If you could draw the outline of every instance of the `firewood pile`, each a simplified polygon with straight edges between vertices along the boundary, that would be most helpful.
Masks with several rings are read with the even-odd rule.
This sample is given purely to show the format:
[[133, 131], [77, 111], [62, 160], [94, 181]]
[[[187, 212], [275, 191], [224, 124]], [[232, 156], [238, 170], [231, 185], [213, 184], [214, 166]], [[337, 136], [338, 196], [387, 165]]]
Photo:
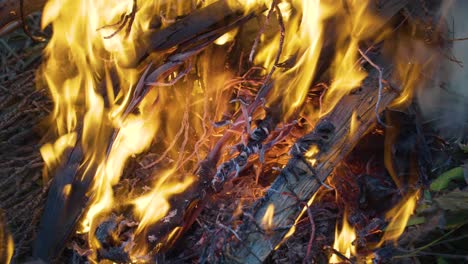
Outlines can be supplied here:
[[435, 87], [453, 96], [453, 110], [468, 94], [450, 91], [448, 66], [462, 64], [453, 54], [454, 46], [465, 39], [453, 35], [454, 26], [449, 19], [450, 1], [420, 0], [355, 1], [307, 0], [118, 1], [28, 0], [14, 1], [0, 0], [0, 40], [2, 61], [0, 115], [0, 263], [388, 263], [467, 261], [468, 249], [462, 247], [467, 228], [467, 119], [463, 113], [455, 134], [453, 124], [445, 126], [427, 116], [427, 105], [420, 99]]

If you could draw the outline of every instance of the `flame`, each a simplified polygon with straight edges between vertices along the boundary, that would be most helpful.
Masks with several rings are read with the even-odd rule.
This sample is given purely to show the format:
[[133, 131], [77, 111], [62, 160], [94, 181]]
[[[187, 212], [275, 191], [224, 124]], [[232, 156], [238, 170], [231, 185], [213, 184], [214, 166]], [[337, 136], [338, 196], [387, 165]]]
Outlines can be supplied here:
[[331, 67], [331, 71], [333, 76], [333, 81], [326, 93], [323, 101], [320, 116], [324, 116], [332, 110], [343, 96], [347, 94], [355, 88], [360, 86], [362, 82], [367, 75], [366, 71], [359, 68], [357, 64], [359, 56], [358, 51], [360, 41], [370, 39], [377, 42], [383, 38], [387, 32], [386, 29], [379, 33], [375, 32], [375, 25], [379, 23], [379, 19], [371, 14], [368, 10], [369, 1], [349, 0], [346, 8], [343, 8], [339, 14], [347, 18], [344, 22], [341, 23], [340, 33], [336, 43], [337, 52], [333, 63]]
[[318, 146], [316, 145], [312, 145], [309, 149], [304, 155], [305, 158], [309, 161], [312, 166], [315, 166], [317, 162], [317, 159], [314, 157], [318, 154], [319, 150]]
[[[197, 58], [197, 81], [190, 78], [182, 84], [176, 84], [178, 89], [161, 89], [154, 87], [143, 99], [136, 110], [128, 113], [126, 109], [144, 69], [123, 67], [136, 59], [141, 35], [149, 30], [154, 14], [163, 14], [168, 22], [174, 17], [189, 13], [198, 4], [202, 6], [215, 2], [214, 0], [180, 1], [138, 1], [138, 10], [128, 36], [124, 30], [115, 35], [116, 27], [106, 27], [120, 21], [122, 14], [130, 14], [134, 8], [134, 0], [108, 0], [49, 0], [44, 9], [42, 27], [53, 24], [54, 33], [45, 50], [45, 60], [40, 73], [49, 90], [54, 103], [52, 126], [57, 136], [56, 141], [45, 144], [41, 149], [48, 171], [56, 168], [69, 148], [80, 146], [84, 155], [81, 167], [83, 171], [92, 173], [92, 188], [88, 194], [91, 201], [79, 232], [89, 233], [89, 244], [95, 249], [100, 246], [92, 233], [99, 224], [99, 216], [108, 213], [120, 202], [114, 199], [113, 187], [119, 182], [126, 164], [130, 158], [145, 151], [156, 141], [161, 160], [170, 157], [175, 159], [169, 170], [157, 170], [154, 176], [155, 181], [149, 193], [132, 200], [135, 216], [139, 221], [135, 235], [143, 235], [148, 227], [162, 219], [178, 213], [171, 210], [170, 197], [183, 192], [197, 179], [182, 171], [183, 164], [200, 162], [223, 131], [210, 128], [205, 124], [215, 120], [219, 120], [226, 111], [231, 94], [225, 91], [223, 84], [231, 74], [215, 71], [215, 51], [209, 50]], [[281, 56], [276, 59], [282, 36], [281, 32], [270, 38], [263, 34], [254, 61], [254, 65], [261, 65], [267, 70], [278, 69], [272, 74], [273, 89], [266, 99], [266, 105], [281, 107], [283, 120], [303, 113], [311, 106], [303, 105], [315, 76], [325, 38], [323, 22], [333, 16], [337, 17], [343, 26], [339, 28], [335, 58], [329, 72], [333, 81], [326, 93], [320, 111], [310, 111], [314, 118], [328, 114], [343, 96], [361, 84], [367, 72], [357, 67], [359, 42], [370, 39], [378, 41], [384, 36], [386, 31], [377, 33], [371, 30], [378, 19], [367, 13], [367, 1], [349, 0], [348, 9], [319, 0], [290, 0], [277, 3], [285, 26], [284, 38]], [[272, 0], [227, 0], [231, 6], [240, 7], [246, 12], [263, 11], [272, 4]], [[343, 227], [335, 241], [337, 250], [351, 254], [352, 230], [344, 220]], [[274, 205], [270, 204], [261, 223], [267, 229], [273, 228]], [[238, 30], [234, 29], [215, 40], [216, 45], [225, 45], [236, 37]], [[312, 165], [316, 164], [317, 146], [312, 146], [305, 155]], [[132, 252], [137, 258], [148, 251], [143, 245]], [[357, 119], [353, 113], [350, 134], [356, 131]], [[168, 235], [175, 237], [182, 231], [177, 227]], [[70, 185], [63, 190], [64, 197], [73, 191]], [[295, 224], [285, 237], [294, 234]], [[167, 78], [175, 81], [176, 71]], [[307, 203], [312, 204], [315, 196]], [[68, 15], [73, 11], [73, 19]], [[196, 141], [188, 133], [195, 135]]]
[[271, 230], [273, 227], [273, 223], [275, 208], [274, 204], [269, 204], [266, 211], [264, 216], [262, 219], [262, 226], [264, 230]]
[[[149, 227], [154, 223], [164, 218], [164, 221], [171, 221], [171, 217], [178, 217], [177, 213], [183, 213], [176, 210], [170, 212], [171, 206], [168, 199], [173, 195], [183, 192], [188, 187], [192, 184], [195, 178], [193, 177], [184, 177], [184, 181], [177, 181], [171, 180], [176, 172], [174, 168], [158, 174], [159, 178], [149, 193], [146, 194], [137, 198], [131, 202], [134, 206], [134, 214], [139, 221], [135, 234], [137, 236], [141, 234], [145, 235], [144, 233], [145, 229]], [[148, 252], [146, 243], [145, 243], [137, 245], [132, 250], [132, 255], [135, 259], [140, 258]], [[180, 230], [180, 228], [175, 228], [168, 236], [167, 241], [171, 241], [171, 238], [175, 236]]]
[[226, 33], [217, 39], [214, 43], [221, 46], [226, 44], [227, 43], [232, 42], [237, 34], [238, 30], [236, 27], [235, 29], [231, 31]]
[[390, 221], [380, 242], [378, 246], [380, 247], [384, 242], [389, 241], [396, 241], [404, 231], [407, 223], [410, 217], [413, 213], [416, 207], [419, 195], [419, 191], [416, 191], [405, 196], [396, 206], [386, 213], [386, 217], [387, 221]]
[[294, 224], [293, 225], [288, 231], [285, 235], [282, 240], [275, 248], [276, 251], [289, 237], [290, 237], [295, 234], [297, 224], [306, 212], [309, 206], [310, 207], [312, 205], [315, 200], [317, 195], [320, 192], [315, 192], [311, 198], [307, 203], [307, 206], [304, 206], [301, 212], [295, 220]]
[[10, 263], [14, 253], [14, 243], [13, 238], [9, 231], [8, 230], [2, 211], [0, 211], [0, 261], [2, 261], [6, 264]]
[[6, 246], [7, 251], [6, 258], [7, 263], [5, 264], [9, 264], [13, 256], [14, 252], [14, 243], [13, 239], [11, 235], [8, 236], [7, 244], [7, 248]]
[[227, 3], [233, 8], [235, 8], [242, 7], [246, 13], [256, 10], [263, 5], [264, 6], [269, 5], [271, 2], [271, 0], [227, 0]]
[[[340, 231], [337, 222], [335, 233], [335, 238], [333, 248], [337, 251], [341, 253], [348, 258], [349, 258], [354, 254], [356, 250], [353, 242], [356, 238], [355, 230], [350, 226], [347, 220], [347, 213], [345, 212], [343, 216], [343, 221], [342, 226]], [[339, 263], [343, 261], [335, 253], [330, 257], [329, 263]]]
[[349, 136], [350, 138], [354, 136], [358, 128], [359, 124], [359, 122], [358, 117], [356, 112], [354, 111], [351, 117], [350, 126]]
[[136, 233], [140, 233], [145, 228], [166, 216], [170, 209], [170, 205], [167, 199], [174, 194], [180, 193], [193, 183], [195, 177], [186, 177], [183, 182], [170, 182], [170, 179], [176, 171], [174, 168], [159, 175], [159, 178], [156, 183], [148, 194], [139, 197], [132, 202], [135, 207], [134, 211], [136, 215], [140, 220]]
[[[40, 148], [40, 152], [42, 156], [44, 161], [47, 166], [52, 167], [57, 166], [60, 162], [59, 158], [63, 153], [67, 149], [73, 147], [76, 143], [77, 140], [76, 133], [72, 132], [72, 133], [62, 135], [53, 143], [47, 143]], [[44, 172], [43, 177], [44, 182], [48, 182], [47, 174]]]
[[[286, 30], [284, 38], [284, 45], [280, 63], [289, 60], [294, 60], [294, 65], [279, 74], [273, 75], [275, 80], [273, 94], [272, 98], [269, 98], [269, 103], [274, 104], [279, 97], [283, 103], [283, 109], [285, 120], [289, 117], [303, 104], [310, 86], [312, 82], [323, 42], [323, 22], [329, 15], [327, 8], [318, 0], [294, 0], [290, 3], [295, 8], [302, 11], [302, 14], [297, 14], [293, 15], [288, 4], [283, 4], [279, 6], [281, 11], [286, 13], [285, 26]], [[264, 65], [265, 68], [270, 69], [277, 66], [275, 62], [281, 35], [278, 35], [261, 49], [255, 59], [256, 64]]]
[[[125, 30], [109, 38], [116, 31], [116, 27], [105, 27], [119, 21], [122, 14], [128, 14], [132, 12], [134, 1], [106, 0], [101, 1], [87, 0], [80, 1], [68, 0], [51, 0], [46, 4], [43, 14], [42, 26], [53, 25], [54, 33], [45, 50], [45, 60], [41, 71], [54, 103], [53, 120], [53, 128], [59, 137], [55, 142], [44, 145], [41, 150], [48, 170], [54, 170], [66, 149], [78, 145], [83, 149], [84, 157], [81, 166], [85, 172], [96, 172], [92, 176], [91, 203], [79, 232], [90, 232], [89, 241], [93, 247], [99, 247], [99, 243], [94, 239], [91, 231], [98, 225], [97, 216], [111, 210], [115, 203], [112, 187], [119, 182], [125, 165], [129, 158], [146, 150], [152, 142], [160, 128], [161, 112], [156, 110], [155, 103], [160, 102], [169, 104], [170, 98], [162, 92], [152, 90], [139, 105], [137, 111], [125, 114], [125, 108], [128, 104], [135, 86], [141, 74], [141, 69], [131, 69], [122, 67], [134, 59], [138, 48], [135, 44], [141, 32], [147, 31], [152, 17], [162, 9], [159, 3], [148, 1], [138, 1], [138, 9], [129, 36], [125, 35]], [[192, 182], [189, 177], [181, 184], [169, 185], [161, 193], [161, 186], [155, 185], [160, 192], [157, 196], [146, 196], [152, 203], [163, 204], [170, 194], [180, 192]], [[190, 3], [183, 5], [179, 2], [175, 9], [178, 14], [189, 7]], [[66, 186], [63, 192], [64, 197], [69, 195], [72, 186]], [[153, 221], [146, 216], [141, 216], [143, 224]], [[144, 206], [144, 198], [138, 202], [137, 208]], [[73, 19], [70, 19], [70, 12], [73, 12]], [[173, 132], [167, 137], [172, 139]]]

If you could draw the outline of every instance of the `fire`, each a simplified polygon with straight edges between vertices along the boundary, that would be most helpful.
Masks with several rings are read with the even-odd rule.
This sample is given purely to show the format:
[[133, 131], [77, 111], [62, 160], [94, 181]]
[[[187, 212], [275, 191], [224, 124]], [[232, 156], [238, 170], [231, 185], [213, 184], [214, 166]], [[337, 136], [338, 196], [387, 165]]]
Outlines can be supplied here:
[[[83, 221], [83, 226], [79, 232], [90, 232], [90, 244], [96, 248], [100, 246], [91, 234], [98, 224], [97, 216], [111, 210], [115, 202], [112, 187], [119, 182], [125, 165], [129, 158], [147, 149], [153, 141], [156, 134], [161, 129], [161, 112], [155, 107], [158, 102], [169, 107], [170, 98], [163, 93], [153, 90], [143, 98], [136, 111], [128, 112], [126, 108], [132, 98], [132, 94], [141, 74], [141, 69], [130, 69], [123, 66], [132, 61], [137, 53], [136, 45], [139, 32], [147, 31], [153, 14], [158, 14], [162, 7], [149, 1], [138, 1], [138, 10], [128, 35], [123, 32], [115, 34], [116, 27], [106, 27], [119, 21], [122, 14], [130, 14], [134, 8], [135, 1], [120, 1], [114, 0], [94, 1], [50, 0], [45, 7], [43, 14], [43, 27], [53, 24], [54, 34], [45, 50], [45, 61], [41, 72], [54, 102], [53, 126], [58, 138], [55, 143], [48, 143], [42, 147], [41, 152], [49, 170], [53, 170], [63, 158], [65, 151], [76, 145], [81, 147], [84, 155], [82, 165], [84, 171], [89, 171], [92, 178], [91, 204]], [[180, 192], [190, 184], [191, 180], [188, 176], [181, 184], [169, 185], [163, 189], [160, 185], [171, 181], [159, 180], [155, 189], [164, 192], [143, 197], [137, 202], [136, 213], [149, 206], [145, 201], [163, 205], [170, 194]], [[154, 220], [141, 216], [142, 226]], [[71, 192], [69, 187], [62, 192], [66, 196]], [[185, 7], [177, 5], [178, 13]], [[84, 175], [80, 175], [83, 181], [88, 181]], [[175, 109], [184, 110], [183, 106]], [[176, 133], [170, 133], [169, 138]], [[73, 12], [73, 19], [69, 18]]]
[[410, 217], [413, 213], [416, 207], [419, 195], [419, 191], [416, 191], [407, 195], [393, 208], [386, 214], [386, 220], [390, 221], [379, 244], [380, 247], [385, 241], [392, 241], [396, 242], [405, 229], [407, 223]]
[[353, 112], [352, 116], [351, 117], [350, 126], [349, 137], [353, 137], [355, 134], [359, 125], [359, 122], [358, 117], [356, 112]]
[[[171, 181], [171, 178], [176, 171], [174, 168], [162, 173], [154, 186], [152, 187], [150, 192], [133, 200], [135, 214], [139, 220], [139, 224], [135, 233], [136, 236], [143, 232], [147, 227], [161, 219], [165, 218], [164, 221], [170, 221], [170, 218], [176, 216], [178, 212], [174, 211], [170, 212], [171, 206], [167, 199], [173, 195], [182, 192], [193, 182], [194, 177], [186, 177], [183, 182], [175, 182]], [[145, 247], [147, 245], [137, 245], [133, 253], [134, 256], [138, 256], [147, 251]], [[172, 231], [176, 233], [176, 230]]]
[[315, 157], [319, 151], [319, 149], [317, 145], [312, 145], [309, 149], [305, 154], [305, 158], [309, 161], [312, 166], [315, 166], [316, 162], [317, 164], [317, 159]]
[[[10, 233], [6, 230], [5, 226], [1, 226], [0, 233], [0, 260], [5, 262], [3, 263], [8, 264], [11, 262], [14, 252], [14, 242], [12, 237]], [[4, 225], [6, 223], [0, 222], [1, 225]], [[1, 215], [0, 217], [0, 221], [3, 220]]]
[[[338, 222], [336, 226], [335, 237], [333, 248], [337, 251], [341, 253], [348, 258], [349, 258], [354, 254], [356, 250], [353, 242], [356, 238], [355, 230], [349, 225], [347, 218], [347, 212], [343, 216], [343, 221], [342, 226], [340, 231], [338, 228]], [[339, 258], [335, 253], [330, 257], [329, 263], [341, 263], [343, 260]]]
[[[303, 104], [314, 76], [323, 42], [323, 22], [329, 15], [324, 5], [318, 0], [293, 0], [290, 4], [303, 12], [301, 15], [297, 15], [286, 16], [285, 25], [286, 30], [283, 41], [284, 45], [280, 60], [281, 62], [293, 59], [295, 60], [294, 66], [279, 73], [274, 75], [275, 82], [274, 83], [273, 97], [269, 99], [269, 103], [273, 103], [280, 98], [284, 102], [283, 106], [283, 110], [285, 114], [285, 119], [290, 116]], [[281, 41], [281, 35], [279, 34], [264, 47], [259, 52], [255, 59], [256, 64], [264, 65], [265, 68], [270, 69], [277, 66], [278, 61], [276, 59], [278, 51], [278, 47]], [[280, 6], [286, 14], [291, 14], [290, 8], [286, 3]]]
[[233, 42], [232, 41], [235, 37], [238, 31], [237, 27], [236, 29], [233, 30], [227, 33], [226, 33], [217, 39], [214, 43], [221, 46], [224, 45], [229, 42]]
[[162, 174], [151, 190], [151, 192], [143, 196], [139, 197], [132, 202], [135, 206], [135, 212], [137, 216], [141, 218], [140, 223], [136, 232], [139, 233], [147, 226], [165, 217], [169, 211], [170, 206], [167, 200], [172, 194], [180, 193], [188, 187], [193, 181], [193, 177], [188, 177], [182, 182], [170, 183], [170, 178], [175, 171], [172, 169]]
[[[99, 249], [100, 243], [93, 235], [100, 222], [100, 217], [109, 213], [119, 204], [132, 204], [135, 218], [139, 221], [135, 236], [144, 236], [147, 228], [158, 221], [179, 213], [172, 211], [169, 201], [172, 196], [183, 192], [196, 181], [196, 177], [185, 171], [187, 164], [196, 164], [205, 157], [224, 130], [206, 125], [222, 118], [234, 93], [228, 93], [222, 84], [233, 74], [216, 71], [211, 51], [200, 55], [196, 64], [197, 79], [190, 78], [177, 82], [181, 69], [176, 69], [166, 79], [175, 83], [169, 87], [153, 87], [141, 100], [135, 109], [129, 109], [137, 86], [151, 68], [146, 65], [130, 69], [138, 56], [142, 34], [151, 30], [150, 25], [155, 14], [161, 14], [165, 23], [171, 23], [171, 19], [190, 12], [199, 4], [204, 6], [216, 1], [194, 1], [70, 0], [49, 0], [43, 12], [43, 27], [52, 24], [54, 33], [45, 50], [45, 60], [41, 73], [55, 105], [51, 122], [57, 139], [44, 145], [41, 150], [47, 169], [53, 171], [71, 148], [80, 147], [84, 155], [80, 167], [86, 173], [78, 176], [84, 182], [91, 180], [92, 187], [88, 194], [90, 201], [79, 232], [88, 234], [89, 243], [94, 250]], [[285, 31], [276, 33], [268, 44], [260, 43], [258, 50], [253, 51], [253, 63], [267, 69], [265, 76], [271, 75], [273, 89], [266, 99], [266, 107], [277, 106], [281, 108], [283, 121], [310, 113], [309, 121], [326, 115], [344, 95], [360, 85], [367, 73], [359, 67], [359, 43], [364, 40], [381, 40], [387, 31], [377, 33], [370, 30], [377, 20], [365, 10], [367, 1], [350, 1], [348, 8], [320, 0], [279, 1], [277, 22], [282, 21]], [[133, 157], [147, 150], [153, 143], [158, 146], [159, 161], [173, 159], [170, 170], [157, 169], [149, 192], [130, 201], [116, 201], [113, 188], [121, 179], [126, 163]], [[316, 75], [325, 38], [324, 22], [332, 17], [340, 18], [341, 25], [336, 43], [336, 54], [329, 71], [333, 80], [323, 98], [320, 111], [304, 104], [311, 85]], [[335, 249], [350, 255], [355, 250], [351, 244], [355, 237], [353, 230], [345, 219], [341, 230], [336, 234]], [[265, 12], [272, 4], [272, 0], [228, 0], [229, 5], [242, 8], [245, 12], [258, 11]], [[122, 14], [131, 14], [137, 9], [131, 28], [124, 27], [119, 33], [115, 25], [121, 23]], [[238, 29], [233, 29], [213, 42], [219, 46], [232, 42], [238, 33]], [[266, 230], [273, 228], [274, 206], [270, 204], [262, 224]], [[317, 163], [318, 146], [314, 146], [305, 154], [313, 166]], [[142, 246], [131, 253], [137, 258], [151, 250]], [[356, 130], [357, 117], [353, 115], [350, 134]], [[74, 190], [69, 186], [63, 190], [64, 197]], [[176, 228], [170, 234], [175, 237], [182, 229]], [[294, 233], [294, 226], [286, 237]], [[158, 58], [152, 63], [161, 63]], [[312, 204], [315, 195], [307, 204]], [[265, 40], [264, 33], [260, 39]]]
[[262, 220], [262, 226], [267, 232], [273, 228], [275, 207], [273, 204], [269, 204], [266, 211], [264, 216]]

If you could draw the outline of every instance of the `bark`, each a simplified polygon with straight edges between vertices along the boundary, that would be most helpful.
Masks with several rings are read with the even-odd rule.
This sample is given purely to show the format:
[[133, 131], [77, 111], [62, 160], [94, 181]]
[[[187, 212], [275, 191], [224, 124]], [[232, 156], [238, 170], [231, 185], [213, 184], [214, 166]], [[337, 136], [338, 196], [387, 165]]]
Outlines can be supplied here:
[[[266, 195], [254, 205], [251, 213], [252, 218], [245, 217], [243, 224], [238, 232], [242, 240], [235, 243], [230, 246], [227, 254], [231, 256], [231, 263], [262, 263], [274, 249], [280, 243], [303, 209], [301, 202], [307, 202], [322, 185], [325, 180], [332, 172], [334, 168], [355, 146], [359, 141], [376, 123], [376, 115], [375, 111], [378, 95], [377, 73], [372, 71], [361, 88], [346, 96], [340, 101], [332, 112], [320, 119], [313, 131], [300, 139], [293, 146], [291, 151], [292, 157], [281, 173], [271, 186]], [[260, 225], [269, 205], [273, 205], [275, 209], [272, 231], [266, 232]], [[394, 91], [386, 88], [382, 95], [378, 112], [381, 113], [398, 94]], [[316, 146], [319, 151], [315, 157], [316, 161], [314, 166], [311, 160], [303, 156], [312, 145]], [[357, 115], [355, 131], [351, 134], [351, 121], [353, 112]]]

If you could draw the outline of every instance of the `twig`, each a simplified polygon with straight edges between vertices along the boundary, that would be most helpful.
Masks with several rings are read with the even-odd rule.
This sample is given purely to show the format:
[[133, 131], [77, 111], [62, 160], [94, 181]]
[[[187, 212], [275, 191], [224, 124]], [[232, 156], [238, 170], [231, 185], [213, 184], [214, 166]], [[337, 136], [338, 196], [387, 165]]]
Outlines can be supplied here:
[[107, 39], [109, 39], [113, 37], [121, 31], [127, 26], [125, 38], [126, 37], [127, 38], [130, 34], [131, 30], [136, 14], [138, 6], [137, 5], [137, 0], [133, 0], [133, 5], [130, 14], [122, 14], [120, 20], [114, 24], [104, 26], [97, 29], [100, 30], [106, 28], [112, 27], [116, 26], [120, 24], [116, 31], [115, 31], [111, 34], [102, 38]]
[[376, 116], [378, 123], [387, 128], [392, 126], [386, 125], [380, 117], [379, 112], [379, 108], [381, 103], [383, 88], [383, 68], [381, 68], [376, 64], [359, 48], [358, 49], [358, 50], [362, 57], [373, 67], [378, 71], [378, 76], [379, 82], [378, 80], [379, 85], [378, 90], [378, 97], [375, 109]]
[[273, 0], [275, 1], [272, 1], [269, 11], [265, 20], [257, 35], [251, 50], [249, 57], [249, 62], [253, 64], [253, 60], [255, 52], [260, 40], [261, 35], [264, 33], [266, 26], [269, 22], [269, 20], [274, 9], [277, 4], [277, 0]]
[[463, 41], [468, 40], [468, 37], [463, 37], [465, 38], [458, 38], [448, 39], [447, 41], [453, 42], [456, 41]]
[[308, 260], [311, 253], [312, 247], [313, 242], [315, 237], [315, 222], [314, 222], [312, 213], [310, 208], [306, 203], [307, 208], [308, 216], [310, 223], [311, 226], [310, 237], [308, 244], [306, 256], [303, 263], [305, 263], [307, 259]]
[[238, 234], [231, 228], [222, 224], [221, 222], [217, 221], [216, 224], [217, 225], [222, 228], [230, 232], [240, 241], [242, 241], [242, 240]]
[[20, 15], [22, 23], [22, 27], [24, 32], [29, 38], [35, 42], [44, 42], [46, 39], [40, 36], [34, 36], [27, 25], [27, 22], [25, 17], [24, 8], [24, 0], [20, 0]]
[[188, 65], [184, 71], [180, 73], [172, 80], [168, 82], [146, 82], [145, 84], [149, 86], [172, 86], [180, 80], [180, 79], [188, 74], [192, 68], [192, 63], [190, 59], [188, 59]]
[[276, 13], [277, 11], [278, 22], [280, 29], [280, 35], [279, 46], [275, 61], [269, 73], [265, 79], [265, 83], [268, 83], [276, 69], [278, 64], [279, 64], [280, 57], [282, 53], [284, 44], [285, 36], [285, 31], [286, 31], [281, 11], [277, 4], [275, 6]]

